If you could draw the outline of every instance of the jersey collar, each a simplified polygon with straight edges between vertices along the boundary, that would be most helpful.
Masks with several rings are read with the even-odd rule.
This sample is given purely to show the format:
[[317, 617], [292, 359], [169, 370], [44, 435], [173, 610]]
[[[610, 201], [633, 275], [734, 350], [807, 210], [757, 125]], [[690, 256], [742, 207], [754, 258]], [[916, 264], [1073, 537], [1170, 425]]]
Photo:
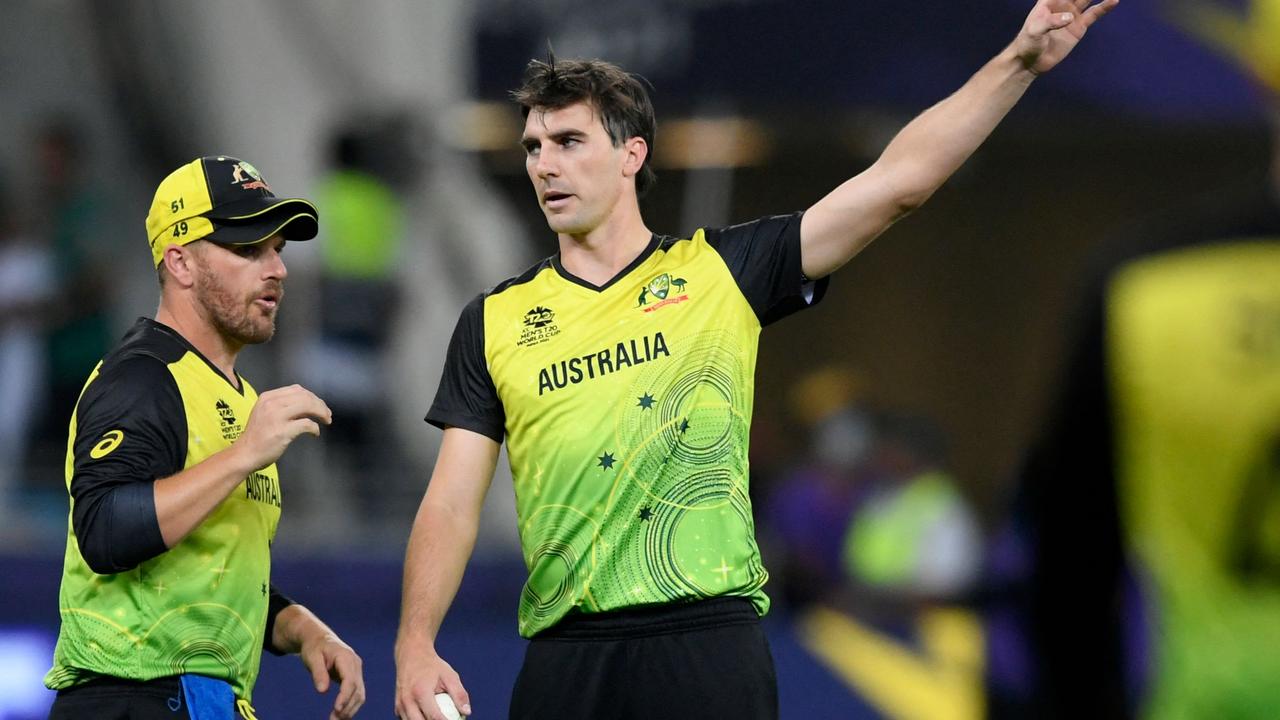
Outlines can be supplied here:
[[598, 293], [605, 291], [645, 262], [659, 247], [661, 243], [661, 236], [651, 233], [651, 240], [636, 258], [603, 285], [597, 286], [585, 280], [574, 275], [563, 267], [559, 251], [551, 259], [551, 263], [554, 269], [560, 277], [569, 282]]

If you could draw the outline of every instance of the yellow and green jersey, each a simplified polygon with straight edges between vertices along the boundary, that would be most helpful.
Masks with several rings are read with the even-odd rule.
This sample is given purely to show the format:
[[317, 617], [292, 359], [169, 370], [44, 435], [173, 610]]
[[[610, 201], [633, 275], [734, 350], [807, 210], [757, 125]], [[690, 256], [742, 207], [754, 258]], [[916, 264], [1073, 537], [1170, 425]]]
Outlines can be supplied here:
[[1126, 538], [1149, 574], [1158, 605], [1155, 689], [1148, 708], [1153, 717], [1260, 717], [1273, 715], [1280, 700], [1280, 497], [1280, 238], [1244, 238], [1157, 254], [1127, 265], [1112, 278], [1107, 305], [1107, 358], [1113, 399], [1116, 472]]
[[166, 550], [156, 521], [152, 482], [196, 465], [236, 441], [258, 398], [253, 388], [240, 377], [237, 388], [171, 328], [141, 318], [116, 348], [102, 360], [88, 380], [71, 420], [65, 469], [71, 506], [60, 598], [61, 627], [47, 686], [54, 689], [72, 686], [101, 674], [138, 681], [189, 673], [227, 680], [240, 698], [249, 699], [259, 668], [270, 599], [270, 547], [280, 515], [281, 494], [275, 464], [251, 474], [188, 537]]
[[1019, 587], [1014, 600], [1028, 623], [1026, 656], [1035, 659], [1034, 683], [1045, 714], [1067, 717], [1140, 715], [1153, 718], [1272, 717], [1280, 702], [1280, 518], [1280, 210], [1273, 199], [1236, 194], [1215, 198], [1211, 210], [1187, 212], [1115, 245], [1090, 294], [1052, 419], [1024, 466], [1015, 531], [1027, 540], [1025, 567], [1027, 586]]
[[568, 273], [554, 256], [479, 296], [465, 308], [452, 338], [440, 389], [426, 419], [437, 426], [465, 428], [506, 443], [515, 487], [521, 544], [529, 574], [519, 606], [519, 631], [526, 638], [551, 627], [569, 611], [596, 612], [722, 596], [748, 597], [762, 615], [769, 606], [763, 587], [767, 578], [755, 540], [748, 486], [748, 447], [758, 338], [762, 325], [816, 302], [826, 283], [810, 283], [801, 273], [798, 213], [721, 229], [698, 230], [690, 239], [655, 236], [642, 254], [604, 286], [596, 287]]

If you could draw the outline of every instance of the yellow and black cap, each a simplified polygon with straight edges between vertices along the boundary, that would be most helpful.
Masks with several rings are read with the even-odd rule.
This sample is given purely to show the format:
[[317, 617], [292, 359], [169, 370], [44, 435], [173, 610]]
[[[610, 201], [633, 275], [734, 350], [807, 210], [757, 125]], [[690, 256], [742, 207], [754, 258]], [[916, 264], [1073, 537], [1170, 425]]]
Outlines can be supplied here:
[[225, 245], [255, 244], [279, 233], [287, 240], [309, 240], [318, 233], [318, 213], [312, 202], [299, 198], [277, 198], [256, 168], [247, 162], [228, 156], [210, 156], [196, 159], [172, 172], [158, 186], [146, 220], [146, 226], [154, 262], [158, 267], [168, 245], [183, 245], [202, 239]]

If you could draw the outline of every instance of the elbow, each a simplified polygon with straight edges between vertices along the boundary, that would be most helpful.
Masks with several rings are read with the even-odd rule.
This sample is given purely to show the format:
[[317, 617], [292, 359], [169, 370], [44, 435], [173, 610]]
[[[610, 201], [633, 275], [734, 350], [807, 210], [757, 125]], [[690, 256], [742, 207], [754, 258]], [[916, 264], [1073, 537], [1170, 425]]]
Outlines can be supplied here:
[[906, 217], [924, 205], [933, 195], [941, 185], [934, 175], [919, 167], [899, 164], [889, 164], [878, 162], [868, 171], [878, 178], [884, 193], [883, 197], [891, 217], [891, 223]]
[[88, 568], [98, 575], [110, 575], [132, 570], [145, 561], [160, 554], [166, 550], [152, 509], [139, 508], [137, 503], [128, 502], [128, 492], [117, 489], [109, 493], [73, 498], [72, 527], [80, 554]]
[[86, 498], [77, 504], [73, 517], [74, 538], [81, 557], [92, 572], [99, 575], [110, 575], [130, 568], [117, 568], [112, 561], [100, 514], [101, 503], [92, 501]]
[[98, 575], [112, 575], [133, 569], [137, 565], [118, 565], [113, 561], [103, 543], [86, 542], [80, 539], [79, 544], [80, 554], [91, 571]]
[[929, 200], [936, 191], [937, 187], [929, 187], [909, 190], [900, 193], [896, 196], [892, 211], [893, 215], [892, 222], [896, 222], [915, 212]]

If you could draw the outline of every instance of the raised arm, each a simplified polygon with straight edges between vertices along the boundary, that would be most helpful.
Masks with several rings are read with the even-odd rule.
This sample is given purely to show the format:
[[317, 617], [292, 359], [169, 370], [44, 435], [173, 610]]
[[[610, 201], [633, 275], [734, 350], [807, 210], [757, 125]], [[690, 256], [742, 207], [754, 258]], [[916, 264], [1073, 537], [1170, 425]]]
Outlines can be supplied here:
[[1053, 68], [1071, 52], [1090, 26], [1118, 4], [1118, 0], [1038, 0], [1014, 41], [976, 73], [958, 91], [916, 117], [897, 134], [874, 164], [844, 183], [808, 209], [801, 224], [802, 267], [807, 278], [822, 278], [845, 264], [888, 227], [923, 204], [985, 140], [1037, 76]]
[[396, 714], [403, 720], [445, 720], [434, 700], [434, 694], [447, 691], [463, 714], [470, 714], [469, 698], [455, 670], [436, 653], [435, 638], [458, 587], [475, 543], [483, 501], [496, 467], [499, 444], [489, 437], [461, 428], [446, 429], [429, 485], [414, 523], [406, 555], [401, 619], [395, 651], [397, 669]]

